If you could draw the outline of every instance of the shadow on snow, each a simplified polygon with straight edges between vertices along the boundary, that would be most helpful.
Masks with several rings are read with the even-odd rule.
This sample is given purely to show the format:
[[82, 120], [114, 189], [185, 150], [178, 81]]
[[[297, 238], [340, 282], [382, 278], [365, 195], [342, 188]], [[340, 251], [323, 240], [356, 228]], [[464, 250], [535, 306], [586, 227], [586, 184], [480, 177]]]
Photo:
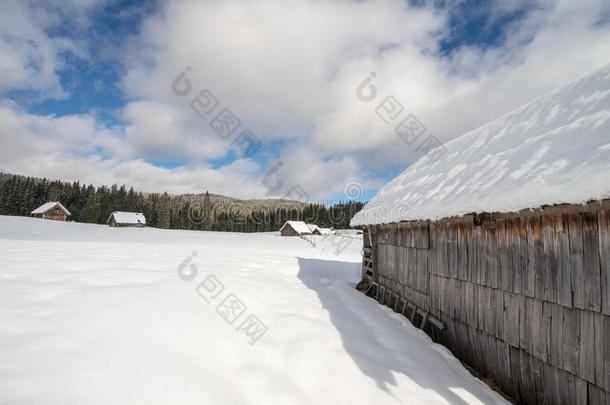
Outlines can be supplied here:
[[[479, 395], [462, 386], [466, 376], [461, 376], [447, 363], [443, 364], [441, 355], [429, 347], [432, 343], [419, 329], [401, 327], [400, 323], [375, 302], [355, 289], [354, 280], [359, 280], [361, 269], [360, 263], [302, 258], [298, 258], [299, 269], [298, 278], [309, 288], [316, 292], [323, 306], [329, 313], [331, 321], [340, 334], [344, 348], [363, 374], [374, 380], [378, 387], [389, 393], [388, 385], [397, 385], [394, 373], [402, 373], [415, 383], [424, 389], [432, 390], [451, 404], [463, 405], [467, 403], [449, 388], [462, 388], [484, 403], [495, 402], [487, 394]], [[435, 360], [433, 367], [429, 365], [431, 358]], [[409, 398], [399, 398], [404, 401]]]

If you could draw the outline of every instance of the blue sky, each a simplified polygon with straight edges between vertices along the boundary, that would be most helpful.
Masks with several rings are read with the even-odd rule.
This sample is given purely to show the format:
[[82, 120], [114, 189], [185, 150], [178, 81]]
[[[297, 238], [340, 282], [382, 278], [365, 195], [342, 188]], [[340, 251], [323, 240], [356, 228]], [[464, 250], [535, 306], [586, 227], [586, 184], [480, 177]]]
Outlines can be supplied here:
[[[323, 5], [303, 0], [290, 7], [274, 2], [113, 1], [61, 2], [50, 0], [8, 3], [2, 13], [15, 22], [2, 27], [2, 48], [10, 50], [7, 77], [1, 88], [6, 118], [2, 141], [16, 152], [2, 157], [0, 168], [25, 174], [102, 184], [118, 182], [147, 191], [200, 192], [204, 188], [211, 192], [256, 198], [282, 197], [286, 190], [270, 190], [261, 180], [278, 161], [283, 184], [303, 186], [309, 200], [342, 199], [347, 184], [355, 181], [363, 186], [355, 199], [368, 201], [378, 189], [423, 155], [414, 145], [406, 145], [375, 115], [382, 96], [393, 95], [406, 113], [414, 114], [426, 126], [426, 134], [445, 142], [541, 94], [607, 62], [608, 54], [601, 45], [608, 32], [604, 2], [589, 1], [575, 11], [564, 1], [518, 2], [458, 1], [405, 3], [398, 1], [329, 2]], [[189, 107], [189, 101], [171, 94], [171, 81], [188, 65], [194, 92], [207, 89], [242, 122], [238, 132], [248, 129], [262, 143], [260, 149], [245, 158], [235, 146], [234, 139], [222, 140], [210, 130], [211, 115], [202, 120]], [[372, 83], [380, 94], [371, 106], [353, 97], [357, 85], [373, 71], [377, 73]], [[555, 21], [562, 21], [564, 32], [579, 40], [562, 46], [551, 42]], [[25, 145], [25, 140], [47, 137], [63, 140], [49, 150]], [[573, 61], [562, 69], [552, 66], [561, 55], [571, 55]], [[586, 69], [574, 55], [591, 64]], [[33, 159], [36, 152], [46, 157]], [[539, 72], [550, 67], [547, 76]]]

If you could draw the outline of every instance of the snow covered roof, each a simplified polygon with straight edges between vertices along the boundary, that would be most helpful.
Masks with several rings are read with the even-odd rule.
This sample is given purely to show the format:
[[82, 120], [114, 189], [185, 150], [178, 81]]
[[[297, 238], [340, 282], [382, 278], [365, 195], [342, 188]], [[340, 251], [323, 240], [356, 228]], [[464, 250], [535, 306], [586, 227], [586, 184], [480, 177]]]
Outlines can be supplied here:
[[32, 211], [31, 214], [42, 214], [56, 207], [56, 206], [60, 208], [67, 216], [71, 215], [71, 213], [59, 202], [47, 202], [39, 207]]
[[110, 218], [114, 217], [115, 222], [121, 224], [146, 224], [146, 220], [144, 214], [135, 212], [128, 212], [116, 211], [111, 213], [109, 217], [107, 222], [109, 222]]
[[318, 227], [319, 231], [320, 231], [321, 235], [329, 235], [333, 233], [333, 229], [331, 228], [322, 228]]
[[555, 90], [534, 101], [447, 143], [444, 155], [435, 161], [424, 156], [384, 187], [378, 193], [351, 221], [351, 226], [429, 219], [433, 220], [476, 212], [511, 212], [547, 205], [565, 203], [576, 204], [610, 198], [610, 89], [610, 64], [603, 68], [565, 87]]
[[286, 223], [284, 224], [280, 230], [280, 232], [288, 225], [292, 227], [298, 234], [310, 234], [312, 231], [305, 222], [301, 221], [286, 221]]
[[321, 227], [320, 229], [317, 225], [313, 224], [308, 224], [306, 225], [310, 228], [311, 232], [313, 232], [317, 230], [317, 231], [321, 232]]

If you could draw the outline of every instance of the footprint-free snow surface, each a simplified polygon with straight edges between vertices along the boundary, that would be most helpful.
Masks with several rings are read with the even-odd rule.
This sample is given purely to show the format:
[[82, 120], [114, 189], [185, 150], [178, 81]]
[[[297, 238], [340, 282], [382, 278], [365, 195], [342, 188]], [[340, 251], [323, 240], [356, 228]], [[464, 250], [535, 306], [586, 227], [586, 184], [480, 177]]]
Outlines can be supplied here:
[[468, 373], [454, 357], [401, 317], [354, 290], [360, 276], [360, 240], [352, 237], [315, 237], [315, 247], [300, 238], [281, 237], [276, 234], [239, 234], [159, 230], [150, 228], [111, 228], [107, 226], [57, 222], [30, 218], [0, 217], [0, 404], [271, 404], [482, 404], [507, 403], [496, 393]]

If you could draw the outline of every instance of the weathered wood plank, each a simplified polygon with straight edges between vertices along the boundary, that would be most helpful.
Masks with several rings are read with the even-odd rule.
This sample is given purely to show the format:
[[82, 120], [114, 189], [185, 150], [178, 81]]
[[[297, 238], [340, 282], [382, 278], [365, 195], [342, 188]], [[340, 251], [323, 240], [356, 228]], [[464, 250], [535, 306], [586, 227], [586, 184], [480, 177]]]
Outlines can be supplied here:
[[604, 348], [604, 315], [595, 312], [594, 317], [594, 335], [595, 357], [595, 384], [600, 387], [605, 387], [605, 372], [610, 372], [610, 370], [605, 371]]
[[470, 234], [469, 229], [470, 225], [463, 223], [459, 223], [457, 229], [457, 265], [458, 267], [457, 276], [460, 280], [467, 281], [468, 279], [468, 242]]
[[604, 355], [603, 353], [604, 361], [604, 382], [605, 390], [610, 394], [610, 316], [603, 316], [604, 328]]
[[504, 341], [507, 341], [504, 327], [504, 300], [503, 291], [499, 289], [494, 289], [495, 297], [494, 301], [495, 307], [495, 330], [496, 336]]
[[457, 224], [448, 224], [447, 229], [447, 238], [446, 251], [448, 267], [448, 276], [457, 279], [458, 277], [458, 269], [457, 236]]
[[544, 276], [545, 272], [542, 231], [542, 220], [538, 217], [532, 217], [528, 219], [528, 272], [532, 272], [535, 276], [535, 297], [540, 300], [545, 299], [545, 289]]
[[563, 308], [562, 347], [562, 351], [563, 369], [574, 374], [579, 374], [579, 363], [580, 353], [579, 349], [580, 343], [580, 315], [579, 310], [573, 309]]
[[476, 329], [471, 329], [471, 334], [473, 342], [476, 346], [474, 352], [476, 360], [477, 367], [477, 371], [483, 375], [488, 375], [489, 371], [489, 363], [487, 359], [489, 359], [487, 334], [480, 330]]
[[522, 271], [522, 293], [526, 296], [531, 297], [535, 297], [535, 272], [532, 265], [530, 267], [529, 258], [530, 246], [528, 238], [528, 220], [524, 217], [520, 217], [521, 249]]
[[438, 240], [437, 227], [436, 223], [430, 223], [430, 248], [428, 260], [429, 270], [430, 274], [439, 275], [437, 259], [438, 251]]
[[496, 230], [491, 228], [484, 230], [485, 239], [484, 240], [484, 255], [485, 253], [484, 271], [482, 271], [481, 283], [494, 288], [498, 288], [499, 284], [498, 277], [498, 261], [497, 257], [498, 253], [497, 249]]
[[500, 382], [502, 386], [510, 390], [508, 394], [512, 394], [511, 390], [512, 386], [511, 376], [510, 361], [510, 353], [508, 344], [500, 340], [499, 339], [496, 343], [498, 355], [499, 372]]
[[[403, 284], [400, 281], [401, 277], [402, 269], [404, 265], [403, 254], [403, 248], [397, 245], [397, 246], [393, 247], [394, 259], [393, 257], [394, 265], [394, 278], [397, 284], [399, 283]], [[397, 286], [396, 290], [398, 291], [399, 287]], [[422, 269], [426, 271], [428, 269]]]
[[414, 234], [414, 240], [413, 247], [416, 248], [420, 248], [422, 245], [422, 237], [421, 228], [418, 223], [416, 223], [412, 225], [412, 226]]
[[429, 229], [430, 223], [431, 222], [427, 221], [422, 223], [422, 244], [421, 248], [424, 249], [430, 249], [430, 227]]
[[517, 217], [510, 220], [510, 239], [511, 246], [509, 250], [511, 266], [512, 282], [512, 291], [516, 294], [521, 294], [521, 280], [524, 270], [524, 263], [522, 259], [522, 249], [521, 244], [522, 244], [520, 224], [521, 222], [520, 218]]
[[601, 278], [601, 289], [602, 311], [605, 315], [610, 315], [610, 210], [602, 210], [598, 212], [599, 251], [600, 252]]
[[519, 348], [519, 338], [520, 334], [519, 325], [519, 303], [518, 296], [509, 292], [504, 292], [504, 328], [507, 342], [512, 346]]
[[543, 311], [543, 302], [535, 299], [531, 301], [531, 310], [530, 327], [532, 330], [532, 351], [534, 356], [544, 361], [548, 360], [548, 355], [546, 341], [548, 333], [545, 327]]
[[558, 385], [559, 381], [558, 376], [558, 369], [557, 369], [548, 363], [544, 363], [544, 368], [543, 372], [544, 378], [544, 388], [545, 404], [561, 404], [562, 402], [559, 397], [559, 392]]
[[454, 289], [455, 294], [459, 297], [459, 300], [455, 300], [451, 301], [454, 307], [454, 316], [461, 321], [468, 324], [471, 324], [471, 318], [470, 314], [472, 309], [473, 296], [472, 293], [473, 284], [465, 281], [454, 280], [449, 283], [455, 286]]
[[480, 234], [481, 232], [480, 227], [476, 227], [473, 225], [471, 229], [471, 240], [468, 246], [468, 277], [467, 281], [472, 282], [478, 282], [478, 267], [477, 267], [479, 259], [478, 256], [478, 251], [480, 244]]
[[583, 239], [585, 290], [586, 291], [585, 304], [588, 309], [597, 312], [601, 312], [601, 293], [600, 289], [601, 283], [600, 255], [599, 248], [599, 237], [597, 225], [597, 212], [585, 212], [583, 215]]
[[410, 287], [413, 285], [415, 277], [413, 266], [413, 259], [412, 255], [413, 249], [408, 247], [404, 248], [404, 255], [403, 259], [404, 267], [404, 277], [403, 277], [405, 285]]
[[439, 271], [439, 274], [445, 277], [449, 276], [447, 265], [447, 260], [446, 253], [447, 249], [446, 234], [446, 223], [439, 223], [437, 227], [438, 234], [438, 238], [437, 263]]
[[588, 405], [588, 385], [587, 381], [580, 378], [577, 378], [576, 385], [576, 397], [577, 401], [576, 402], [577, 405]]
[[416, 247], [415, 239], [415, 235], [414, 226], [410, 223], [409, 226], [407, 230], [406, 239], [406, 246], [412, 248]]
[[563, 342], [562, 338], [563, 334], [563, 309], [561, 305], [555, 304], [547, 304], [551, 306], [551, 322], [550, 345], [550, 361], [553, 366], [559, 368], [563, 368]]
[[551, 334], [551, 329], [552, 309], [553, 303], [543, 302], [543, 323], [539, 326], [543, 331], [543, 340], [545, 357], [542, 359], [549, 363], [550, 354]]
[[421, 281], [423, 274], [419, 266], [418, 255], [418, 249], [412, 247], [409, 251], [410, 259], [410, 263], [412, 275], [412, 283], [408, 286], [416, 291], [420, 291], [420, 287]]
[[437, 276], [433, 274], [429, 274], [429, 294], [430, 310], [433, 315], [439, 316], [438, 306], [437, 301], [438, 303], [438, 297]]
[[605, 393], [601, 388], [591, 384], [588, 385], [588, 390], [589, 404], [592, 405], [606, 405], [606, 397]]
[[567, 215], [569, 216], [569, 231], [570, 253], [570, 269], [572, 278], [573, 298], [573, 304], [575, 308], [584, 309], [586, 292], [585, 286], [584, 267], [583, 238], [583, 220], [581, 215], [577, 213]]
[[510, 369], [512, 388], [513, 397], [517, 402], [521, 402], [526, 398], [522, 398], [521, 393], [523, 390], [522, 386], [521, 373], [522, 372], [521, 367], [519, 349], [513, 346], [509, 346], [509, 351]]
[[535, 357], [531, 357], [531, 364], [533, 380], [535, 388], [536, 396], [536, 404], [548, 404], [548, 402], [545, 402], [544, 372], [544, 363], [539, 359]]
[[521, 398], [529, 403], [535, 403], [535, 396], [536, 398], [535, 389], [534, 378], [532, 373], [531, 364], [531, 356], [523, 350], [519, 350], [519, 360], [520, 384]]
[[535, 325], [536, 319], [534, 311], [535, 299], [525, 297], [525, 316], [520, 316], [520, 321], [525, 323], [524, 341], [521, 345], [528, 354], [534, 355], [534, 331], [533, 326]]
[[578, 375], [582, 378], [593, 383], [595, 382], [595, 339], [594, 318], [594, 314], [588, 311], [580, 311], [580, 336], [579, 371]]
[[512, 282], [512, 276], [510, 272], [508, 260], [509, 259], [506, 223], [505, 219], [502, 218], [497, 220], [496, 230], [495, 234], [497, 243], [497, 269], [499, 280], [499, 288], [505, 291], [512, 291], [511, 280]]
[[487, 322], [489, 297], [489, 292], [491, 289], [485, 286], [479, 285], [476, 286], [477, 292], [476, 296], [477, 322], [477, 327], [482, 330], [486, 332], [488, 331], [487, 326]]
[[406, 277], [405, 264], [405, 248], [401, 246], [400, 246], [396, 248], [397, 262], [397, 281], [402, 285], [406, 284], [405, 277]]
[[572, 404], [576, 404], [576, 376], [570, 373], [563, 371], [559, 371], [559, 390], [560, 398], [562, 403]]
[[494, 382], [499, 384], [499, 377], [498, 375], [499, 365], [497, 349], [496, 340], [495, 336], [488, 334], [486, 334], [487, 340], [486, 350], [489, 355], [488, 360], [488, 365], [489, 375]]
[[475, 228], [476, 232], [475, 239], [475, 262], [474, 267], [473, 282], [477, 284], [482, 284], [485, 279], [485, 275], [484, 277], [486, 259], [485, 252], [485, 240], [486, 236], [485, 229], [479, 226]]
[[518, 295], [519, 307], [519, 347], [527, 352], [528, 348], [527, 334], [527, 330], [529, 326], [529, 322], [527, 314], [526, 300], [529, 298], [524, 295]]
[[422, 282], [423, 283], [422, 287], [422, 291], [427, 295], [428, 295], [429, 287], [429, 272], [428, 270], [429, 266], [428, 262], [429, 258], [430, 255], [429, 250], [420, 250], [421, 259], [421, 263], [420, 264], [422, 267], [424, 276]]
[[[439, 312], [444, 312], [443, 307], [443, 301], [445, 294], [444, 278], [440, 276], [435, 276], [436, 278], [436, 307], [438, 308]], [[441, 313], [441, 315], [445, 316], [447, 314], [445, 313]]]
[[554, 255], [557, 261], [557, 299], [558, 303], [566, 307], [572, 308], [572, 283], [570, 267], [569, 234], [569, 216], [560, 214], [553, 217], [554, 227], [554, 249], [555, 247]]
[[555, 248], [554, 247], [554, 224], [551, 215], [544, 215], [542, 218], [543, 240], [544, 263], [544, 267], [546, 270], [544, 274], [545, 290], [545, 300], [553, 303], [557, 303], [557, 262], [554, 255]]

